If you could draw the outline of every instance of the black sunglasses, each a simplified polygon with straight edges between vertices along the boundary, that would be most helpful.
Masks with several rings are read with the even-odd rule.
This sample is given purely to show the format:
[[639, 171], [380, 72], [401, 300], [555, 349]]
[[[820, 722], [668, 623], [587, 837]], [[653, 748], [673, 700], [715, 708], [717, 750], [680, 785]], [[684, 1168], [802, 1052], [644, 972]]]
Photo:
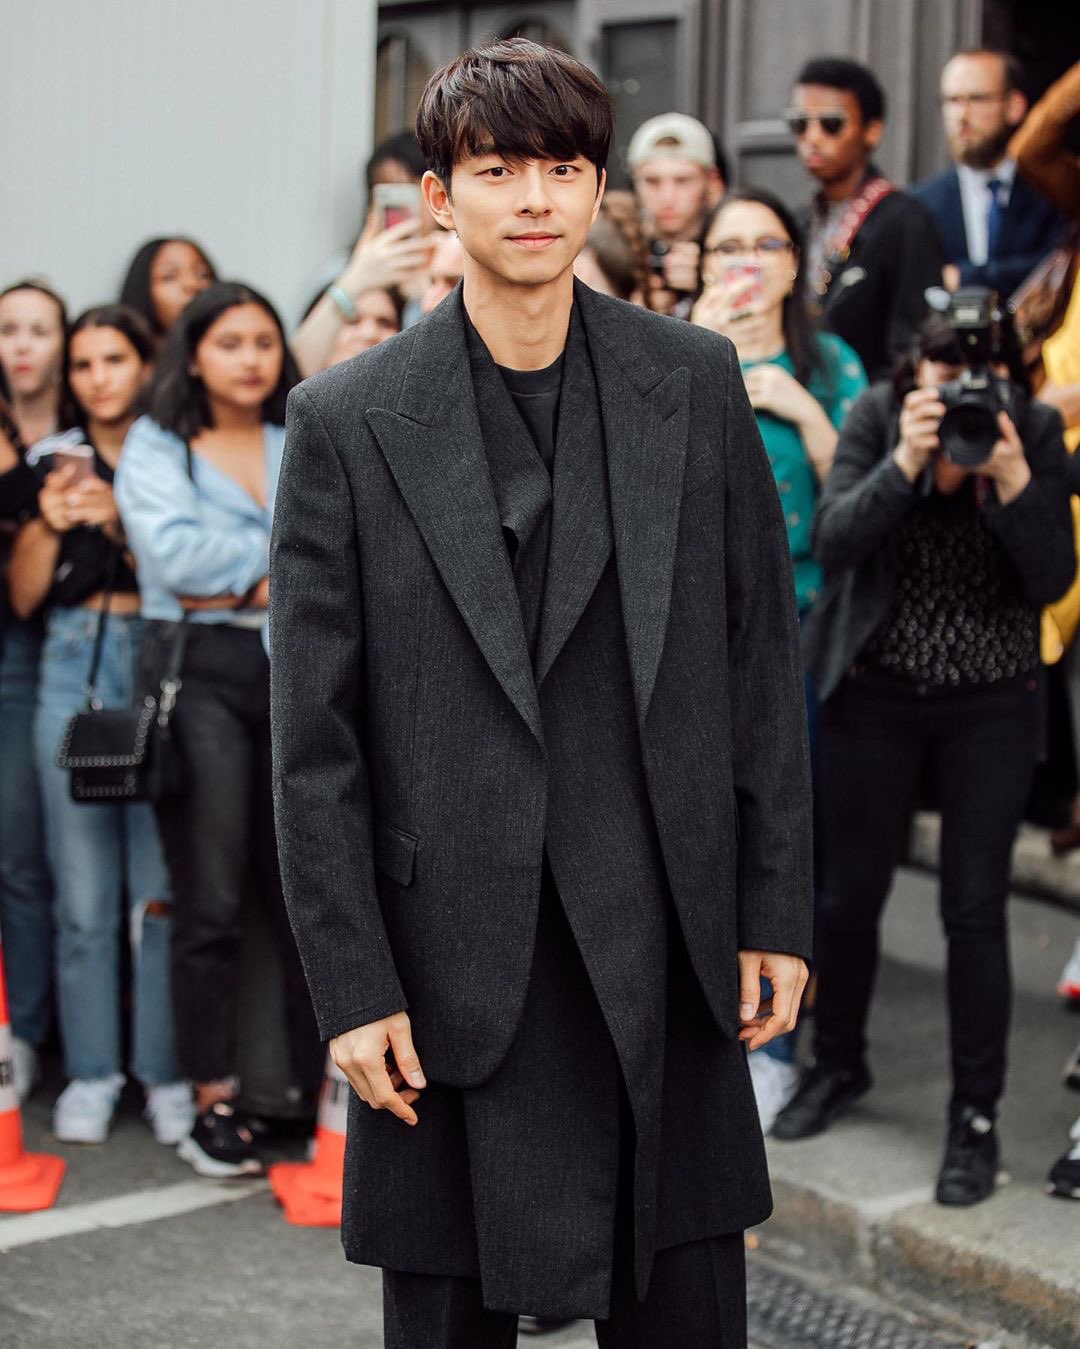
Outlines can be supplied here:
[[797, 137], [802, 137], [812, 123], [817, 123], [825, 134], [830, 137], [838, 136], [849, 121], [848, 114], [842, 111], [822, 114], [808, 114], [791, 108], [785, 114], [785, 120], [791, 133]]

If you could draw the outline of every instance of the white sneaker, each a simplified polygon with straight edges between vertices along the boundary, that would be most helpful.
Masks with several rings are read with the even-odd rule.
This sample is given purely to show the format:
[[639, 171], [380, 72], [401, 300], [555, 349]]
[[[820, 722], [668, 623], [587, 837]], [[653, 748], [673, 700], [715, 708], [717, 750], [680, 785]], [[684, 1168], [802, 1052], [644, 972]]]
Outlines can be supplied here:
[[190, 1133], [195, 1121], [195, 1105], [190, 1085], [185, 1080], [147, 1087], [144, 1118], [150, 1123], [155, 1139], [165, 1146], [175, 1146]]
[[792, 1099], [798, 1086], [800, 1074], [797, 1064], [780, 1062], [760, 1049], [749, 1054], [749, 1063], [752, 1085], [763, 1134], [768, 1136], [779, 1113]]
[[59, 1097], [54, 1107], [53, 1118], [53, 1134], [60, 1142], [103, 1143], [106, 1139], [125, 1079], [123, 1074], [118, 1073], [105, 1078], [72, 1080]]
[[17, 1098], [21, 1102], [27, 1099], [39, 1079], [40, 1073], [39, 1057], [36, 1049], [28, 1042], [14, 1035], [11, 1042], [12, 1048], [12, 1066], [13, 1082]]
[[1057, 991], [1060, 996], [1068, 1001], [1080, 1001], [1080, 938], [1078, 938], [1073, 951], [1060, 977], [1057, 987]]

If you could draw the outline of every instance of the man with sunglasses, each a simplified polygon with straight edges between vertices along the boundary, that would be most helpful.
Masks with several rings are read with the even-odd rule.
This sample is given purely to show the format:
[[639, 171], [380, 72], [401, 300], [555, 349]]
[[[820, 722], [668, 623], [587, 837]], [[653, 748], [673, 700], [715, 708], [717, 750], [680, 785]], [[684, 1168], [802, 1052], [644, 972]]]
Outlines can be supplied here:
[[883, 135], [886, 97], [872, 71], [844, 57], [822, 57], [809, 61], [798, 74], [787, 118], [802, 164], [821, 186], [805, 215], [808, 278], [813, 300], [825, 328], [841, 336], [857, 352], [871, 381], [886, 376], [898, 359], [909, 351], [915, 331], [923, 315], [925, 289], [942, 284], [941, 246], [934, 221], [923, 205], [895, 188], [872, 163], [872, 155]]
[[1059, 240], [1065, 223], [1052, 206], [1016, 174], [1016, 163], [1007, 153], [1008, 140], [1026, 115], [1027, 100], [1020, 88], [1021, 71], [1015, 57], [989, 49], [957, 52], [944, 67], [940, 85], [943, 124], [954, 166], [914, 187], [913, 192], [931, 212], [940, 230], [946, 263], [944, 280], [949, 289], [965, 286], [988, 286], [1004, 297], [1011, 295]]

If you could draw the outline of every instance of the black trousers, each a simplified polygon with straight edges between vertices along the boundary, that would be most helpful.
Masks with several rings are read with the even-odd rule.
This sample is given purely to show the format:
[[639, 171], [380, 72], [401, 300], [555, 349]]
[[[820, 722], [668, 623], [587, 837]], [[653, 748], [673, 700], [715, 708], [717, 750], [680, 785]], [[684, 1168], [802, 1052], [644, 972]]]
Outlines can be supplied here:
[[[198, 1083], [227, 1079], [237, 1074], [237, 1000], [242, 908], [249, 893], [265, 909], [280, 951], [292, 1084], [310, 1092], [317, 1088], [322, 1070], [322, 1055], [314, 1015], [284, 906], [273, 820], [269, 718], [269, 664], [258, 632], [224, 625], [192, 624], [189, 631], [180, 693], [172, 720], [187, 772], [184, 795], [157, 803], [156, 813], [174, 893], [172, 983], [178, 1053], [183, 1074]], [[142, 653], [143, 686], [155, 688], [174, 630], [173, 623], [149, 623]]]
[[814, 1025], [816, 1059], [828, 1067], [857, 1066], [865, 1056], [867, 1019], [879, 955], [879, 921], [897, 865], [904, 856], [917, 790], [927, 770], [931, 773], [942, 818], [940, 908], [948, 948], [947, 973], [954, 1110], [970, 1103], [992, 1116], [1004, 1088], [1011, 996], [1006, 910], [1011, 850], [1033, 778], [1041, 723], [1041, 686], [1036, 676], [975, 690], [927, 690], [889, 677], [867, 673], [850, 676], [823, 706], [821, 763], [822, 889], [818, 941], [818, 986]]
[[[744, 1349], [747, 1344], [744, 1234], [738, 1233], [658, 1251], [645, 1301], [638, 1302], [629, 1265], [617, 1266], [614, 1276], [610, 1318], [595, 1322], [598, 1349]], [[387, 1270], [383, 1276], [385, 1349], [514, 1349], [518, 1341], [516, 1316], [484, 1310], [478, 1280], [401, 1273]]]

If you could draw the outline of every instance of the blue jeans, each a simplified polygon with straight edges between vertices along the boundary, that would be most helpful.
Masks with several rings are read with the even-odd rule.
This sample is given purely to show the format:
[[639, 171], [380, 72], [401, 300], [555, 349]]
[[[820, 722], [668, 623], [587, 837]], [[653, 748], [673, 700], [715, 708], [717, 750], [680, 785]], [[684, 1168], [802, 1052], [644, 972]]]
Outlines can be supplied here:
[[[170, 918], [147, 907], [170, 898], [168, 879], [151, 805], [141, 802], [123, 804], [75, 802], [70, 796], [69, 773], [55, 765], [56, 748], [68, 718], [82, 706], [98, 617], [93, 611], [75, 608], [54, 610], [49, 620], [42, 657], [35, 735], [45, 811], [46, 842], [56, 886], [58, 1008], [66, 1071], [71, 1078], [97, 1078], [121, 1071], [119, 932], [124, 896], [130, 910], [129, 933], [132, 956], [132, 1072], [146, 1087], [173, 1081], [179, 1076], [173, 1037], [170, 982]], [[141, 622], [137, 617], [109, 616], [95, 691], [105, 708], [131, 704]]]
[[41, 1046], [50, 1028], [53, 949], [52, 882], [46, 861], [39, 783], [34, 753], [33, 724], [42, 637], [38, 625], [10, 622], [3, 633], [0, 655], [0, 926], [13, 1034], [35, 1046]]

